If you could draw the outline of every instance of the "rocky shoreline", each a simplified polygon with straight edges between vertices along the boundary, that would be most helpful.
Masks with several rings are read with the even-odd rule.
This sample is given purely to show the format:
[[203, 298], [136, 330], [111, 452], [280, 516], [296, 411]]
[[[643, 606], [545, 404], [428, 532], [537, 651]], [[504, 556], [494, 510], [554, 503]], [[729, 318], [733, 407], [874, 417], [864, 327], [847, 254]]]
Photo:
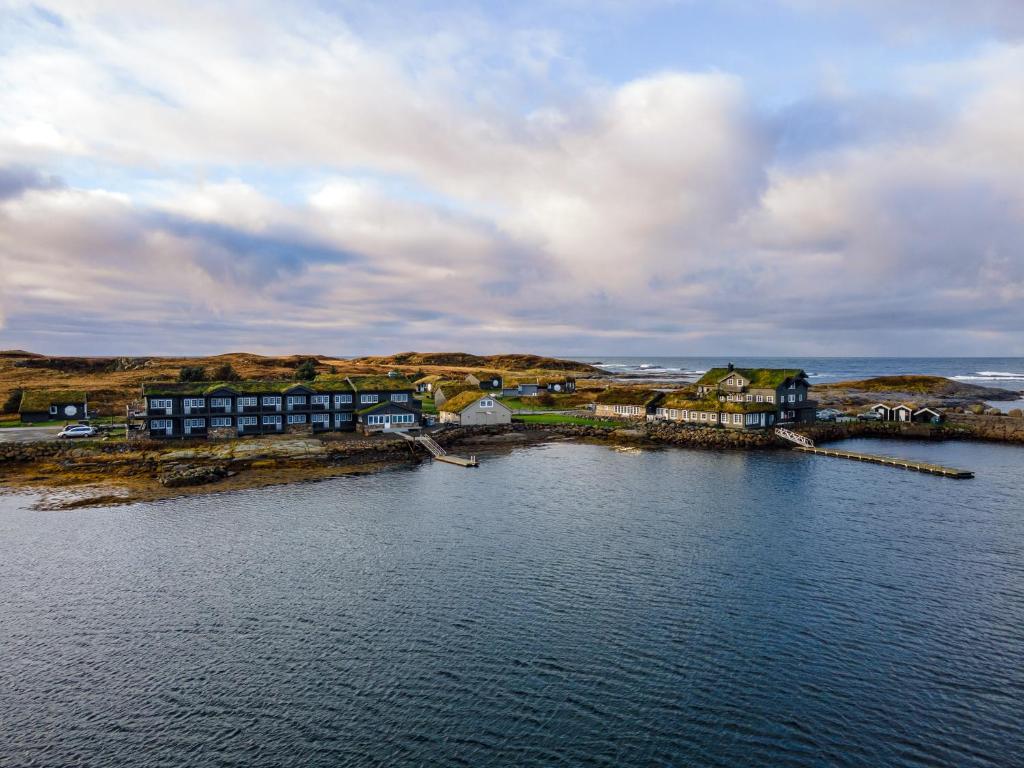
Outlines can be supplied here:
[[[421, 449], [395, 436], [362, 437], [338, 434], [321, 437], [288, 437], [171, 444], [156, 442], [68, 444], [60, 441], [0, 444], [0, 481], [5, 489], [34, 491], [43, 495], [39, 506], [59, 509], [165, 499], [188, 494], [235, 490], [322, 479], [421, 461], [429, 456]], [[546, 441], [569, 440], [648, 447], [681, 447], [706, 450], [776, 450], [791, 447], [769, 431], [747, 432], [655, 422], [622, 425], [614, 428], [574, 425], [516, 424], [492, 427], [454, 427], [433, 434], [435, 441], [454, 452], [475, 452]], [[1024, 418], [956, 414], [942, 425], [881, 423], [877, 422], [823, 423], [800, 430], [820, 444], [856, 437], [896, 438], [942, 440], [986, 440], [1024, 445]]]

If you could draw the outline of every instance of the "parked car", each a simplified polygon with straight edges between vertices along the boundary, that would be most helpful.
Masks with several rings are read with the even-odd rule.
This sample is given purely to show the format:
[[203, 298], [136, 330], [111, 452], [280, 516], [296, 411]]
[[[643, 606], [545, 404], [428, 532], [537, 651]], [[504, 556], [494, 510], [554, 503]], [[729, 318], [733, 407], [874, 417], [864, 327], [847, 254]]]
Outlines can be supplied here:
[[92, 426], [84, 425], [68, 425], [57, 434], [58, 438], [66, 439], [84, 437], [92, 437], [98, 434], [98, 430]]

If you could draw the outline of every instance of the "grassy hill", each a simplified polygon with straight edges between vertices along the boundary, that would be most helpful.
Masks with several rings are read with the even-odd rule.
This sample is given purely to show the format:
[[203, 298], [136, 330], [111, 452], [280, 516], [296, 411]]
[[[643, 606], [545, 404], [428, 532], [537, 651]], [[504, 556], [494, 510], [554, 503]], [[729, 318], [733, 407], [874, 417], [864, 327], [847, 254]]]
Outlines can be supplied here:
[[370, 357], [348, 360], [319, 355], [266, 356], [240, 352], [204, 357], [89, 357], [47, 356], [20, 350], [0, 351], [0, 408], [11, 399], [11, 394], [20, 390], [41, 388], [86, 391], [91, 407], [104, 415], [123, 414], [125, 405], [139, 398], [142, 383], [175, 381], [183, 367], [204, 367], [208, 374], [219, 366], [230, 365], [242, 380], [277, 379], [293, 379], [297, 366], [310, 359], [315, 360], [317, 374], [352, 375], [384, 374], [391, 370], [398, 370], [408, 375], [440, 374], [447, 378], [462, 379], [467, 372], [483, 369], [518, 375], [525, 373], [536, 375], [567, 373], [578, 375], [594, 374], [599, 370], [586, 364], [531, 355], [476, 356], [463, 353], [408, 353], [387, 357]]

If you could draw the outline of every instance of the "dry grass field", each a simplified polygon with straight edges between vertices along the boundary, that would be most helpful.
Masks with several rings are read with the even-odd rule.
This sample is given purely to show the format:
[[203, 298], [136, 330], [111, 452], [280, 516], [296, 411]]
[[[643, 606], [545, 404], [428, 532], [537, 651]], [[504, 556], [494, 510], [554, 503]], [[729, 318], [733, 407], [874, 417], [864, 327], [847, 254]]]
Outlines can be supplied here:
[[49, 357], [20, 350], [0, 351], [0, 407], [7, 403], [12, 393], [24, 389], [82, 390], [88, 393], [90, 408], [100, 415], [122, 415], [126, 405], [139, 399], [143, 382], [176, 381], [183, 367], [203, 367], [209, 376], [218, 366], [229, 365], [244, 380], [278, 379], [295, 379], [296, 370], [305, 360], [315, 359], [317, 374], [348, 375], [380, 374], [395, 370], [410, 377], [437, 374], [452, 378], [462, 378], [469, 372], [482, 370], [495, 371], [517, 378], [571, 374], [578, 377], [598, 374], [598, 369], [586, 364], [529, 355], [474, 356], [463, 353], [404, 353], [388, 357], [341, 359], [311, 355], [272, 357], [239, 352], [206, 357]]

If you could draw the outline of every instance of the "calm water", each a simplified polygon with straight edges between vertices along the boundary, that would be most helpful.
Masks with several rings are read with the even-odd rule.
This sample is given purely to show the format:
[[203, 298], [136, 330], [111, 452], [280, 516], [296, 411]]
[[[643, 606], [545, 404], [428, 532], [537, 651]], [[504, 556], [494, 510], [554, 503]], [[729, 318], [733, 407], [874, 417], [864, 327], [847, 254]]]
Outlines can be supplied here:
[[895, 358], [873, 357], [726, 357], [625, 357], [579, 358], [581, 360], [594, 363], [614, 373], [647, 376], [653, 380], [662, 379], [695, 380], [709, 368], [733, 362], [740, 367], [763, 367], [800, 368], [806, 371], [813, 383], [863, 379], [878, 376], [913, 374], [942, 376], [964, 382], [1021, 391], [1024, 387], [1024, 358], [1015, 357], [989, 358]]
[[486, 457], [479, 471], [432, 464], [315, 484], [120, 508], [57, 513], [28, 511], [24, 498], [0, 497], [0, 766], [421, 766], [682, 766], [1012, 766], [1024, 755], [1024, 482], [1021, 449], [996, 445], [863, 443], [848, 444], [976, 469], [977, 480], [958, 481], [792, 453], [621, 452], [594, 446], [560, 444]]

